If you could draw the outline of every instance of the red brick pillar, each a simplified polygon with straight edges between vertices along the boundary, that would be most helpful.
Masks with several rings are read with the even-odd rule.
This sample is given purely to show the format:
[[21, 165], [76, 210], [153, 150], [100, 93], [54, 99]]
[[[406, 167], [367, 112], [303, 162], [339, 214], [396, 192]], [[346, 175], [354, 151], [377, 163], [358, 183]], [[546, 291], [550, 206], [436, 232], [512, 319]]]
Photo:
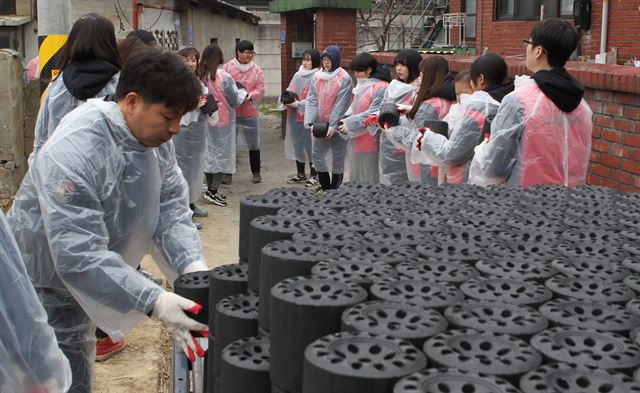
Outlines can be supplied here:
[[287, 88], [293, 76], [300, 65], [296, 62], [300, 60], [292, 58], [292, 42], [313, 42], [313, 14], [309, 11], [294, 11], [281, 14], [281, 33], [284, 33], [285, 43], [281, 45], [281, 83], [283, 92]]
[[343, 66], [349, 64], [350, 60], [356, 55], [356, 30], [357, 22], [355, 9], [319, 8], [316, 12], [316, 47], [320, 52], [330, 45], [336, 45], [342, 49], [342, 60]]

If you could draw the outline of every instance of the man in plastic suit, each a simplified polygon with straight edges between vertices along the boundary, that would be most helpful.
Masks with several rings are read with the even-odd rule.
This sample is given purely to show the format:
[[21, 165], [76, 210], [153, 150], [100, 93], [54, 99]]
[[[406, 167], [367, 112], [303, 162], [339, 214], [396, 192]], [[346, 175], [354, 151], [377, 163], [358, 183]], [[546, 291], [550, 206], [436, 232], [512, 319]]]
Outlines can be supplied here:
[[3, 213], [0, 210], [0, 392], [43, 392], [54, 393], [67, 391], [71, 383], [71, 372], [68, 361], [60, 349], [53, 330], [47, 323], [47, 316], [28, 277], [20, 252]]
[[95, 325], [117, 340], [149, 316], [161, 321], [192, 360], [204, 354], [189, 332], [202, 330], [205, 335], [208, 327], [190, 318], [186, 313], [199, 314], [202, 306], [167, 291], [134, 271], [147, 250], [153, 246], [160, 258], [155, 259], [170, 280], [180, 274], [207, 269], [196, 228], [191, 220], [186, 183], [177, 165], [173, 143], [166, 143], [179, 132], [181, 116], [197, 107], [201, 92], [201, 84], [179, 55], [153, 50], [131, 59], [123, 69], [116, 89], [115, 102], [102, 99], [91, 99], [67, 115], [37, 155], [22, 184], [8, 218], [24, 258], [28, 273], [48, 315], [48, 322], [54, 328], [60, 347], [70, 361], [73, 377], [71, 392], [90, 392], [95, 352]]
[[532, 77], [525, 76], [516, 78], [515, 90], [504, 98], [493, 122], [489, 141], [478, 146], [470, 170], [470, 183], [483, 185], [504, 183], [508, 185], [526, 187], [538, 184], [554, 184], [574, 187], [585, 183], [590, 158], [592, 126], [592, 111], [583, 99], [584, 87], [568, 73], [564, 67], [566, 62], [578, 44], [578, 35], [576, 30], [564, 20], [555, 18], [541, 21], [531, 30], [531, 38], [526, 41], [526, 66], [533, 73]]

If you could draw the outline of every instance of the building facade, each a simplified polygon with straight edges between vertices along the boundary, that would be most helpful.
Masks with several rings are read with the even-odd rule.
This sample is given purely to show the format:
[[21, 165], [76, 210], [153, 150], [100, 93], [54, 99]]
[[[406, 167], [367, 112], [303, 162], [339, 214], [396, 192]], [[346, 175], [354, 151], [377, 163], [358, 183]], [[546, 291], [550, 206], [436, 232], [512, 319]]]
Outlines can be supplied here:
[[[524, 54], [522, 39], [529, 38], [529, 33], [534, 24], [543, 17], [561, 17], [575, 25], [573, 15], [573, 0], [450, 0], [450, 12], [465, 12], [467, 16], [467, 45], [476, 49], [477, 54], [486, 49], [503, 55], [516, 57]], [[603, 9], [606, 3], [608, 7], [608, 13], [605, 42], [606, 52], [617, 48], [617, 63], [622, 64], [636, 57], [640, 57], [640, 30], [637, 28], [640, 22], [640, 0], [609, 1], [593, 0], [589, 29], [580, 29], [580, 44], [576, 56], [586, 60], [592, 60], [600, 51], [600, 44], [603, 37]]]

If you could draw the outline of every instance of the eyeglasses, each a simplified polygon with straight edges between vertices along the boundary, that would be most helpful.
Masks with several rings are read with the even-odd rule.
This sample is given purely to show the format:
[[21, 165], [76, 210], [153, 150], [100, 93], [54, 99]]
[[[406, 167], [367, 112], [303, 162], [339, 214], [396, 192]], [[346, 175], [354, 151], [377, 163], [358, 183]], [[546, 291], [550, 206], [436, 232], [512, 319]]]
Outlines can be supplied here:
[[251, 50], [245, 50], [241, 52], [244, 54], [253, 55], [255, 55], [255, 51]]
[[528, 39], [523, 39], [524, 46], [528, 46], [526, 45], [531, 44], [533, 46], [535, 46], [533, 42], [534, 41], [532, 41]]

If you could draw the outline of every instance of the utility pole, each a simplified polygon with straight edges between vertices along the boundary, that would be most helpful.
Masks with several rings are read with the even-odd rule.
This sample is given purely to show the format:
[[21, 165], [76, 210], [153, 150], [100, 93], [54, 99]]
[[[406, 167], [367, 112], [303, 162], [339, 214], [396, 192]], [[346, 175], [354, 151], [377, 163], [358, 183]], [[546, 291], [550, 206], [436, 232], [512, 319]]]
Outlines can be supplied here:
[[62, 50], [71, 29], [71, 13], [70, 0], [37, 0], [38, 34], [40, 79], [41, 97], [43, 97], [48, 84], [60, 71], [57, 67], [61, 58]]

